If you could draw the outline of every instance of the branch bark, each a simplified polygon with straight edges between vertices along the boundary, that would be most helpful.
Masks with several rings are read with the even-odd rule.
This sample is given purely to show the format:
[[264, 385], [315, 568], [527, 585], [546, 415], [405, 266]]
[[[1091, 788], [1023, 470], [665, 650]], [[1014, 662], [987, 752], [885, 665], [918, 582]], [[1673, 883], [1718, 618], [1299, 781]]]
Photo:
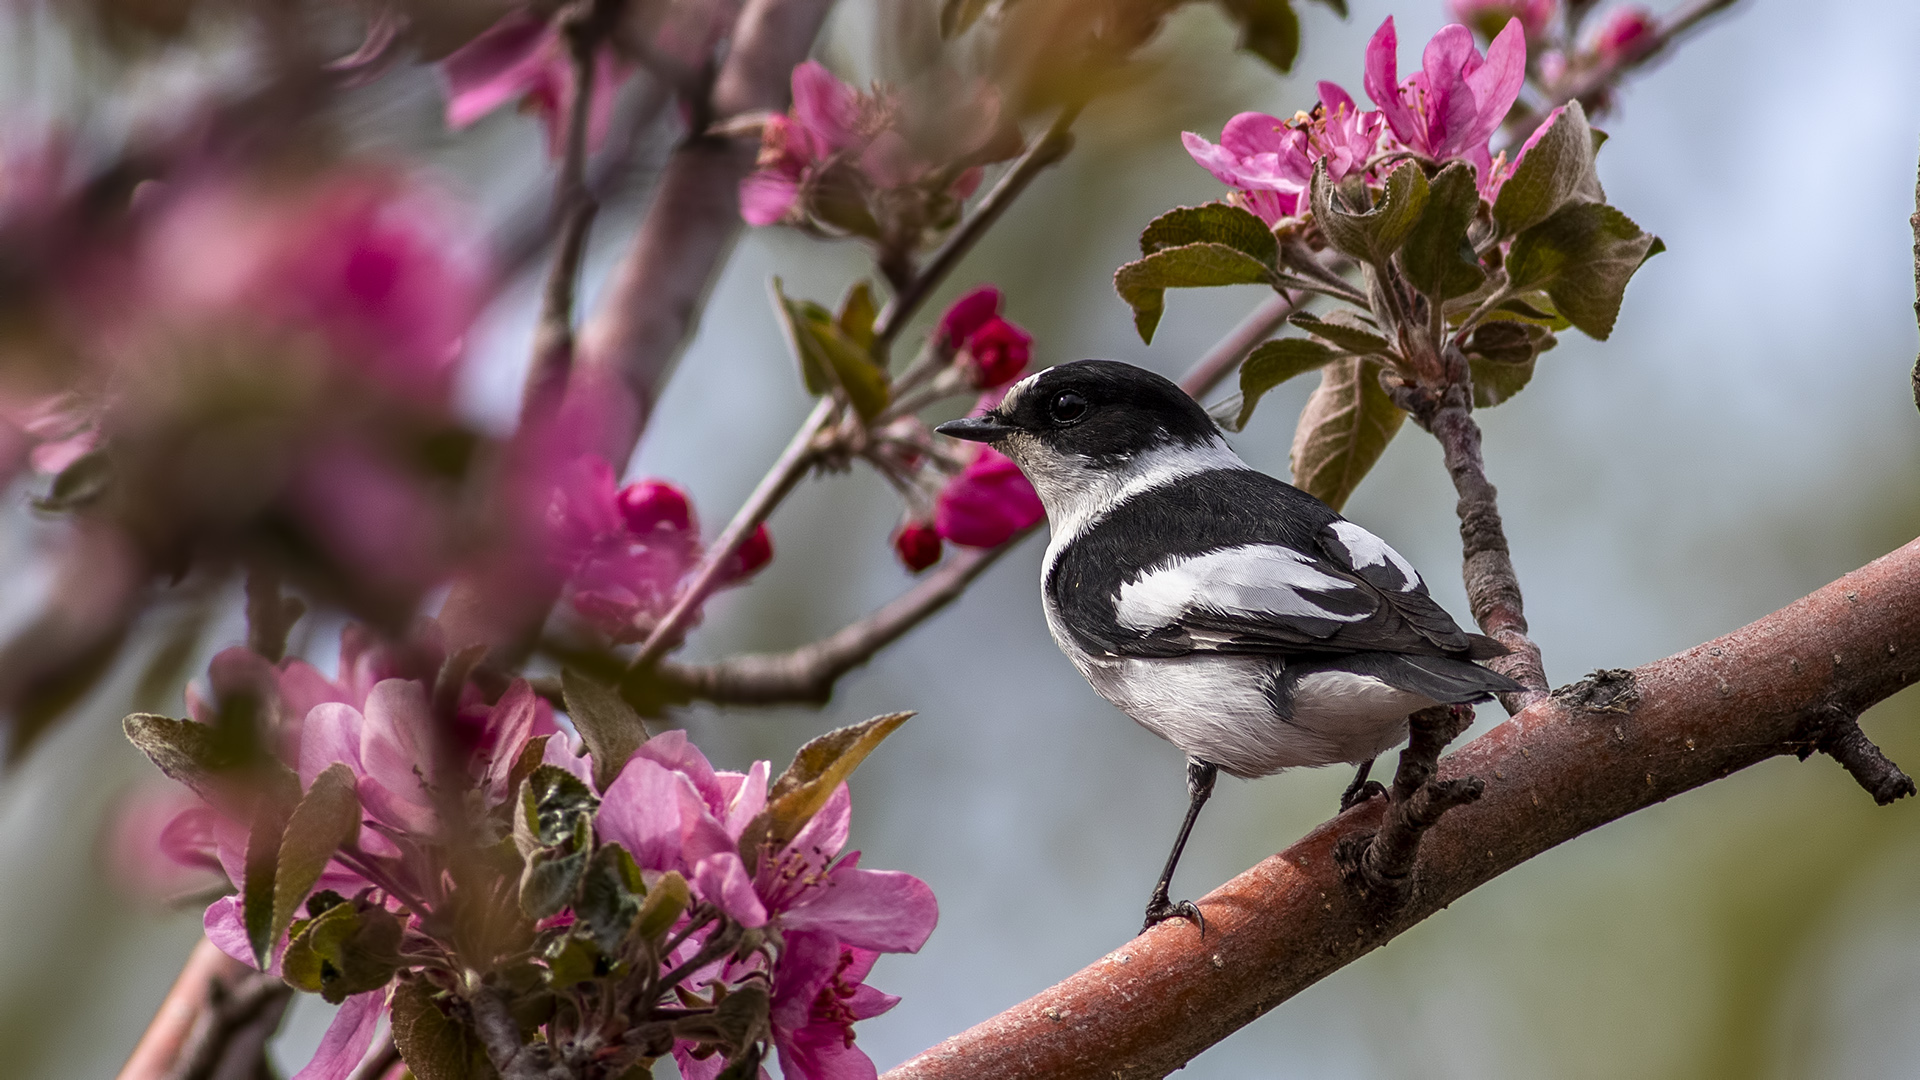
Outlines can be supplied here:
[[1343, 840], [1380, 827], [1382, 799], [1353, 808], [1199, 901], [1209, 929], [1204, 940], [1186, 923], [1164, 923], [1065, 981], [888, 1072], [888, 1080], [1162, 1077], [1232, 1032], [1500, 874], [1591, 829], [1777, 755], [1800, 752], [1825, 729], [1829, 709], [1851, 716], [1920, 679], [1920, 540], [1915, 542], [1734, 633], [1630, 672], [1603, 672], [1537, 703], [1439, 763], [1442, 780], [1479, 776], [1488, 784], [1480, 800], [1451, 811], [1425, 834], [1405, 905], [1385, 915], [1343, 882], [1334, 852]]
[[[1914, 244], [1915, 314], [1917, 323], [1920, 323], [1920, 175], [1916, 175], [1915, 212], [1910, 218], [1910, 225], [1914, 234]], [[1912, 373], [1912, 391], [1916, 407], [1920, 409], [1920, 357], [1917, 357]]]
[[200, 940], [153, 1020], [119, 1075], [117, 1080], [253, 1080], [265, 1063], [266, 1045], [278, 1028], [293, 991], [277, 978], [255, 971], [225, 955], [208, 940]]

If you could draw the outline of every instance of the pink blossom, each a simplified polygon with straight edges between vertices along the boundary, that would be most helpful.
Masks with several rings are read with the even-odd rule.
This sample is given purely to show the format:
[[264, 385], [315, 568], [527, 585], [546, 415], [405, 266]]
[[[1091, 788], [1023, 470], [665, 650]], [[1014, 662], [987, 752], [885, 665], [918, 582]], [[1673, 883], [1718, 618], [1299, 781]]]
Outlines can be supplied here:
[[900, 528], [893, 537], [892, 544], [902, 563], [910, 570], [917, 573], [937, 563], [942, 555], [942, 537], [931, 522], [909, 521]]
[[1272, 225], [1301, 212], [1315, 163], [1324, 160], [1334, 181], [1367, 166], [1384, 125], [1379, 113], [1361, 113], [1345, 90], [1333, 82], [1319, 83], [1320, 104], [1311, 114], [1302, 113], [1287, 121], [1262, 113], [1249, 112], [1236, 115], [1225, 127], [1218, 146], [1191, 131], [1182, 135], [1183, 143], [1194, 160], [1234, 190], [1234, 200]]
[[1045, 518], [1044, 509], [1030, 483], [1009, 458], [983, 446], [966, 469], [943, 488], [936, 502], [935, 527], [941, 537], [961, 545], [973, 547], [994, 547]]
[[1558, 11], [1558, 0], [1448, 0], [1448, 10], [1455, 21], [1467, 25], [1488, 38], [1492, 38], [1512, 19], [1519, 19], [1529, 42], [1538, 41], [1544, 35]]
[[1613, 65], [1629, 62], [1643, 55], [1656, 43], [1658, 35], [1658, 22], [1647, 9], [1636, 5], [1614, 9], [1602, 23], [1595, 37], [1593, 48], [1603, 62]]
[[1526, 75], [1526, 33], [1519, 19], [1511, 19], [1490, 44], [1484, 59], [1474, 46], [1472, 32], [1457, 23], [1443, 27], [1425, 47], [1422, 69], [1401, 83], [1397, 75], [1397, 40], [1392, 17], [1387, 17], [1367, 46], [1364, 85], [1369, 96], [1379, 107], [1399, 145], [1435, 162], [1462, 159], [1475, 166], [1483, 185], [1489, 177], [1491, 158], [1488, 142], [1516, 100]]
[[[573, 65], [564, 36], [555, 19], [524, 9], [509, 14], [441, 62], [440, 69], [448, 99], [446, 121], [450, 128], [463, 129], [505, 104], [516, 102], [539, 117], [547, 131], [550, 153], [557, 157], [564, 153], [567, 119], [576, 96]], [[605, 47], [595, 56], [595, 78], [588, 118], [588, 149], [598, 150], [610, 129], [616, 97], [622, 84], [633, 74], [632, 66], [621, 61]]]
[[855, 1044], [854, 1022], [883, 1014], [901, 1000], [864, 983], [880, 953], [811, 937], [792, 943], [783, 959], [772, 1009], [775, 1042], [784, 1075], [805, 1080], [872, 1080], [876, 1071], [870, 1059]]
[[1031, 359], [1032, 337], [1017, 325], [997, 314], [1003, 298], [1001, 292], [992, 286], [981, 286], [961, 297], [944, 313], [936, 329], [935, 338], [939, 347], [955, 351], [976, 389], [990, 389], [1008, 384], [1024, 372]]

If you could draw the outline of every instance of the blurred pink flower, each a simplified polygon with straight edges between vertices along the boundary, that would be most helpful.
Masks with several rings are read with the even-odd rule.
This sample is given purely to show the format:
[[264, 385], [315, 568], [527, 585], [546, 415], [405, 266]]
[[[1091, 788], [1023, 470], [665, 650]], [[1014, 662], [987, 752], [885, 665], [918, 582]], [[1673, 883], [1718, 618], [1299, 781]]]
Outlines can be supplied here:
[[1474, 166], [1483, 185], [1489, 181], [1491, 160], [1489, 141], [1516, 100], [1526, 75], [1526, 34], [1519, 19], [1513, 19], [1492, 39], [1484, 59], [1474, 46], [1472, 32], [1457, 23], [1443, 27], [1425, 47], [1422, 68], [1402, 82], [1397, 79], [1397, 39], [1391, 15], [1376, 32], [1366, 50], [1364, 88], [1385, 117], [1398, 144], [1432, 161], [1465, 160]]
[[973, 547], [994, 547], [1045, 518], [1044, 509], [1030, 483], [1009, 458], [984, 446], [969, 465], [943, 488], [936, 502], [935, 527], [940, 536], [955, 543]]
[[1594, 39], [1594, 50], [1604, 63], [1615, 65], [1638, 59], [1654, 45], [1658, 36], [1658, 22], [1646, 8], [1635, 5], [1615, 9], [1603, 21]]
[[1558, 12], [1558, 0], [1448, 0], [1448, 10], [1454, 20], [1471, 28], [1490, 39], [1502, 30], [1511, 19], [1519, 19], [1528, 41], [1539, 41]]
[[1319, 83], [1319, 108], [1285, 121], [1263, 113], [1244, 112], [1229, 120], [1217, 145], [1194, 133], [1183, 133], [1183, 143], [1194, 160], [1235, 191], [1236, 201], [1271, 225], [1301, 212], [1316, 162], [1324, 160], [1334, 181], [1366, 166], [1384, 125], [1380, 113], [1361, 113], [1349, 95], [1334, 82]]
[[[464, 128], [511, 101], [538, 116], [546, 129], [550, 153], [557, 157], [564, 153], [567, 117], [572, 110], [576, 92], [572, 63], [563, 33], [554, 17], [523, 9], [508, 14], [482, 34], [441, 61], [440, 69], [448, 100], [445, 122], [455, 130]], [[595, 79], [588, 117], [588, 150], [595, 151], [602, 145], [610, 129], [617, 93], [634, 69], [604, 46], [595, 58]]]

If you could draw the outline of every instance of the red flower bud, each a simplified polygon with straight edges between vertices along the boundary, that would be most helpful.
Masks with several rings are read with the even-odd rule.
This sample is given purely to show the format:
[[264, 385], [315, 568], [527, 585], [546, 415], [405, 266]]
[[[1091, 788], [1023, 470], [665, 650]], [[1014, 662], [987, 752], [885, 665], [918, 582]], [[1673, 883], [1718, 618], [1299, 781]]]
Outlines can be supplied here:
[[893, 546], [903, 564], [910, 570], [917, 573], [935, 564], [941, 558], [943, 545], [940, 535], [930, 523], [914, 521], [903, 525], [893, 537]]
[[991, 389], [1011, 382], [1024, 372], [1031, 359], [1032, 337], [1018, 326], [995, 314], [964, 343], [970, 359], [974, 385], [980, 389]]
[[770, 562], [773, 556], [773, 549], [769, 532], [763, 523], [745, 540], [727, 560], [720, 571], [722, 584], [732, 584], [751, 576]]
[[1613, 11], [1600, 28], [1595, 43], [1595, 50], [1607, 63], [1618, 64], [1636, 59], [1654, 44], [1658, 29], [1655, 19], [1644, 7], [1630, 6]]
[[981, 286], [964, 295], [952, 304], [943, 315], [936, 331], [936, 341], [955, 349], [962, 347], [975, 333], [996, 317], [1002, 298], [998, 289], [992, 286]]
[[617, 509], [628, 530], [637, 536], [644, 537], [658, 529], [689, 533], [694, 528], [692, 508], [684, 492], [676, 486], [661, 480], [644, 479], [636, 482], [619, 491], [616, 497]]

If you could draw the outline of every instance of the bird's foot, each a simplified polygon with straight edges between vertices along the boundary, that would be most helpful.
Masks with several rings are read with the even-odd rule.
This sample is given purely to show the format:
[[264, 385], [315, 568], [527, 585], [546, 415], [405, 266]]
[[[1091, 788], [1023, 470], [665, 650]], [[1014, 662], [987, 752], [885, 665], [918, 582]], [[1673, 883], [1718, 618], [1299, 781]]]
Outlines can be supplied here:
[[1174, 918], [1184, 918], [1194, 923], [1203, 937], [1206, 931], [1206, 922], [1196, 904], [1187, 900], [1172, 902], [1164, 892], [1157, 892], [1149, 902], [1141, 932], [1144, 933], [1159, 923]]
[[1373, 780], [1364, 780], [1351, 785], [1342, 795], [1340, 801], [1340, 811], [1344, 812], [1355, 806], [1363, 804], [1375, 797], [1386, 793], [1386, 789], [1381, 782]]

